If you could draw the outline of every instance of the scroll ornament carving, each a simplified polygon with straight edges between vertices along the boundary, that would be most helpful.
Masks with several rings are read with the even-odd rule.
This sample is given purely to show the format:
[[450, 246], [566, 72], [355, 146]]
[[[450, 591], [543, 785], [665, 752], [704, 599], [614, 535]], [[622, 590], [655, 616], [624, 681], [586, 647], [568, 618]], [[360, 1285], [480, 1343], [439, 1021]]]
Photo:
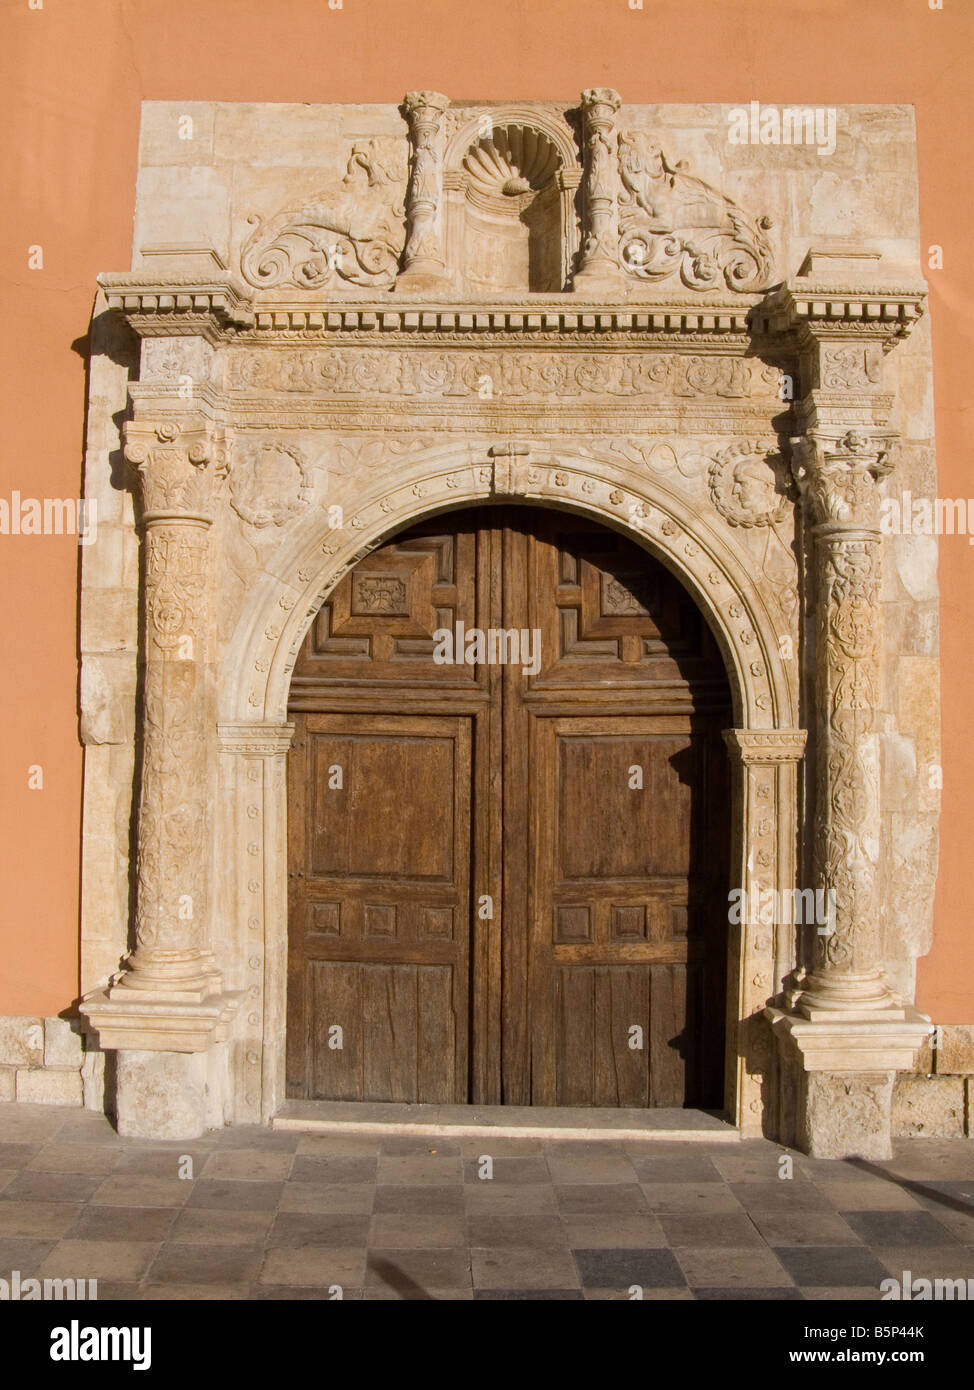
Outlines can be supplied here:
[[700, 179], [685, 173], [685, 162], [671, 164], [657, 142], [642, 132], [625, 131], [618, 134], [618, 165], [624, 192], [619, 197], [620, 260], [625, 271], [638, 280], [658, 282], [676, 275], [688, 289], [706, 291], [721, 286], [737, 292], [756, 292], [768, 288], [772, 274], [772, 253], [766, 234], [773, 224], [766, 215], [753, 220], [729, 198]]
[[837, 441], [833, 442], [813, 434], [791, 439], [793, 474], [814, 522], [838, 522], [875, 528], [878, 521], [878, 498], [875, 482], [890, 472], [894, 465], [893, 442], [889, 436], [874, 438], [859, 429], [850, 429]]
[[256, 288], [326, 289], [341, 282], [372, 289], [388, 289], [394, 284], [404, 243], [404, 171], [396, 167], [396, 151], [386, 152], [377, 139], [351, 145], [341, 194], [325, 193], [299, 210], [286, 210], [267, 220], [255, 214], [247, 220], [255, 227], [241, 251], [240, 267], [243, 278]]
[[670, 353], [573, 353], [558, 357], [540, 350], [486, 352], [413, 349], [402, 352], [380, 352], [366, 347], [341, 350], [292, 349], [263, 355], [239, 353], [229, 358], [229, 384], [232, 390], [436, 397], [473, 396], [483, 400], [486, 382], [494, 397], [580, 397], [616, 396], [630, 398], [672, 396], [691, 398], [712, 396], [728, 399], [777, 396], [781, 373], [777, 366], [734, 357]]

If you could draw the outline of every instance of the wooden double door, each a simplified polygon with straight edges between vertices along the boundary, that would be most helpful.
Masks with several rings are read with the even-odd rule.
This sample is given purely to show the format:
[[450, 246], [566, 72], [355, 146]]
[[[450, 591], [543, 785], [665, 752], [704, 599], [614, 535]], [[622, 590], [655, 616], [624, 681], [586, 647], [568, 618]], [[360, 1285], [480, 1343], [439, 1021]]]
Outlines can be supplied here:
[[296, 1097], [442, 1103], [721, 1107], [723, 1073], [729, 814], [727, 760], [720, 733], [731, 722], [726, 676], [715, 642], [691, 598], [661, 564], [617, 533], [565, 512], [487, 506], [434, 518], [371, 553], [339, 583], [311, 626], [295, 667], [289, 706], [296, 730], [289, 762], [289, 862], [288, 1095]]

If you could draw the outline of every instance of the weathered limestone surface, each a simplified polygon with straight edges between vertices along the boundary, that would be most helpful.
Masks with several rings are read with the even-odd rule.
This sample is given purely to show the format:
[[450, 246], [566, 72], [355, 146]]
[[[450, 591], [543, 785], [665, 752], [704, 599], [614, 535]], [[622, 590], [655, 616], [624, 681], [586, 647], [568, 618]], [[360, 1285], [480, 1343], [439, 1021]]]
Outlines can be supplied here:
[[[843, 899], [831, 961], [813, 930], [748, 924], [732, 935], [727, 1104], [746, 1133], [780, 1128], [767, 1005], [786, 1013], [823, 979], [875, 974], [872, 997], [907, 1026], [893, 1064], [872, 1058], [844, 1081], [807, 1078], [806, 1137], [875, 1124], [889, 1136], [891, 1081], [851, 1082], [896, 1071], [924, 1030], [908, 1017], [917, 960], [930, 946], [939, 787], [936, 543], [921, 535], [875, 536], [874, 519], [858, 517], [858, 535], [812, 531], [849, 518], [809, 511], [808, 480], [835, 466], [868, 477], [874, 499], [935, 493], [929, 334], [921, 303], [913, 114], [904, 106], [840, 107], [836, 147], [732, 145], [721, 105], [633, 107], [602, 87], [568, 103], [452, 103], [440, 92], [410, 92], [401, 107], [145, 103], [131, 274], [104, 276], [95, 319], [85, 489], [99, 504], [100, 539], [82, 557], [82, 729], [86, 744], [82, 988], [100, 1000], [88, 1014], [119, 1057], [119, 1105], [144, 1132], [194, 1131], [215, 1114], [238, 1121], [267, 1119], [282, 1099], [286, 961], [285, 784], [287, 686], [296, 651], [321, 601], [348, 566], [396, 529], [433, 510], [501, 498], [570, 508], [627, 530], [679, 572], [720, 636], [735, 686], [735, 864], [742, 885], [838, 885]], [[843, 641], [868, 629], [867, 655], [851, 661], [870, 696], [834, 680], [815, 686], [837, 618]], [[170, 747], [160, 700], [200, 752], [191, 779], [152, 791]], [[848, 775], [866, 788], [867, 821], [851, 839], [830, 761], [839, 741], [851, 751]], [[158, 893], [178, 857], [180, 893], [164, 904]], [[150, 626], [139, 633], [139, 564], [148, 592]], [[147, 664], [142, 710], [136, 707], [139, 644]], [[839, 722], [821, 715], [834, 695]]]

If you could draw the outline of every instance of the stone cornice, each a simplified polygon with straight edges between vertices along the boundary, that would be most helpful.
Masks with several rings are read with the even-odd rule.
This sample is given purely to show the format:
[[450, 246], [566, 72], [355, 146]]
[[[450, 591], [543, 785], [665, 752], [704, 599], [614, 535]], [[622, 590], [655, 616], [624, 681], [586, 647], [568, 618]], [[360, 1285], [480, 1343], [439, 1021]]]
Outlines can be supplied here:
[[926, 288], [922, 282], [865, 280], [856, 285], [838, 282], [812, 282], [797, 276], [792, 282], [780, 286], [768, 299], [755, 316], [755, 329], [760, 325], [769, 334], [796, 332], [806, 340], [829, 336], [872, 337], [882, 342], [887, 349], [908, 335], [924, 311]]
[[456, 300], [426, 297], [373, 300], [329, 297], [328, 302], [273, 300], [253, 295], [230, 273], [205, 278], [189, 275], [164, 277], [135, 272], [98, 276], [110, 308], [122, 314], [141, 337], [199, 335], [212, 342], [244, 334], [248, 342], [296, 331], [307, 337], [355, 334], [385, 340], [391, 335], [469, 338], [528, 337], [546, 340], [624, 333], [639, 338], [657, 336], [720, 338], [751, 336], [750, 315], [760, 301], [757, 296], [706, 296], [679, 294], [654, 300], [617, 301], [595, 298], [588, 304], [585, 295], [527, 296], [514, 300]]
[[252, 299], [245, 286], [228, 272], [205, 278], [195, 275], [168, 274], [164, 277], [135, 272], [99, 275], [96, 280], [105, 293], [109, 309], [122, 313], [139, 337], [195, 335], [213, 342], [253, 324]]

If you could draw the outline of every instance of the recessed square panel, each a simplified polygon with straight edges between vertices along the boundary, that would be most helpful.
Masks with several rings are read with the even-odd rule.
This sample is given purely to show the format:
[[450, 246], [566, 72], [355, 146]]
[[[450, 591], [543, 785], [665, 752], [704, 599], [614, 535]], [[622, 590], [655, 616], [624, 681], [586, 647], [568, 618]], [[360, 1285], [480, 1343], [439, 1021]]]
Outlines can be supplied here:
[[396, 933], [396, 905], [384, 904], [364, 904], [364, 918], [365, 932], [367, 936], [395, 937]]
[[566, 906], [557, 908], [556, 919], [556, 941], [565, 943], [574, 942], [586, 942], [591, 940], [590, 908], [583, 906], [578, 907]]

